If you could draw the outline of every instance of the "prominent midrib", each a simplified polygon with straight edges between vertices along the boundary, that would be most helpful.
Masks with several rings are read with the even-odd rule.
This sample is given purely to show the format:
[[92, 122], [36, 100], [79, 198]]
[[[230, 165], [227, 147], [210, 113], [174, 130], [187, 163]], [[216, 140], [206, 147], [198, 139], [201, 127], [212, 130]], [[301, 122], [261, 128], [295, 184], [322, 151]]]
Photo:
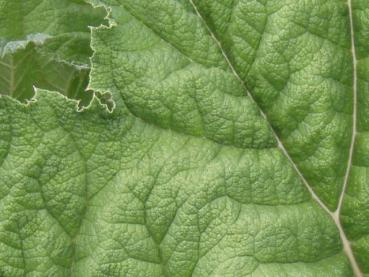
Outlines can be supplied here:
[[356, 65], [357, 63], [355, 45], [353, 20], [352, 5], [352, 0], [347, 0], [349, 15], [351, 45], [353, 64], [353, 121], [352, 136], [350, 145], [348, 162], [337, 208], [335, 212], [331, 212], [327, 206], [325, 205], [314, 191], [300, 170], [287, 151], [278, 135], [271, 124], [266, 114], [249, 91], [244, 81], [243, 81], [228, 57], [220, 42], [215, 35], [198, 9], [193, 0], [189, 0], [197, 15], [202, 21], [206, 27], [210, 35], [222, 53], [229, 67], [232, 72], [242, 85], [247, 95], [258, 108], [262, 116], [267, 122], [272, 132], [278, 143], [278, 146], [289, 161], [296, 172], [311, 195], [311, 196], [324, 211], [328, 213], [335, 223], [340, 234], [345, 254], [348, 258], [354, 273], [358, 277], [363, 277], [363, 274], [360, 269], [354, 255], [349, 241], [342, 227], [339, 216], [348, 182], [349, 177], [356, 135], [356, 124], [357, 102], [357, 69]]

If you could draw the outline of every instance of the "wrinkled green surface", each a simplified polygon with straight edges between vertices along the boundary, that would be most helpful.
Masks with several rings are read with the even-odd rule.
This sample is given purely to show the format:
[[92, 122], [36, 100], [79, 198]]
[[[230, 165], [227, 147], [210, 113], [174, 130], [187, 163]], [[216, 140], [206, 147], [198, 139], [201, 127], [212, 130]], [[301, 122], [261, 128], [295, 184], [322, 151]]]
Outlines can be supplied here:
[[[295, 166], [323, 203], [333, 212], [337, 207], [347, 168], [352, 129], [354, 75], [349, 15], [346, 1], [339, 0], [313, 1], [193, 0], [95, 0], [90, 2], [108, 5], [115, 26], [93, 28], [91, 46], [94, 51], [89, 89], [102, 93], [110, 92], [115, 102], [115, 110], [110, 114], [95, 96], [87, 109], [77, 112], [77, 103], [56, 92], [39, 90], [33, 101], [25, 105], [10, 97], [0, 97], [0, 276], [296, 276], [354, 276], [343, 250], [337, 227], [329, 215], [313, 200]], [[82, 1], [28, 1], [40, 3], [28, 6], [24, 1], [0, 1], [0, 36], [4, 42], [18, 41], [17, 51], [7, 53], [14, 60], [22, 60], [23, 53], [30, 52], [29, 59], [50, 58], [58, 67], [79, 64], [91, 55], [86, 26], [104, 23], [102, 9], [94, 10]], [[362, 271], [368, 274], [369, 246], [368, 234], [369, 218], [369, 186], [367, 180], [369, 141], [365, 133], [368, 129], [368, 81], [369, 5], [363, 0], [354, 0], [353, 7], [356, 52], [358, 60], [358, 79], [357, 130], [352, 167], [342, 210], [342, 222]], [[69, 71], [50, 71], [47, 66], [28, 70], [29, 62], [24, 60], [24, 65], [18, 69], [31, 75], [25, 82], [15, 74], [13, 79], [20, 83], [10, 95], [22, 100], [32, 95], [32, 86], [50, 74], [57, 77], [50, 87], [40, 87], [61, 92], [71, 98], [79, 98], [67, 93]], [[47, 34], [55, 44], [33, 40], [22, 47], [20, 41], [34, 34]], [[69, 36], [85, 32], [77, 45]], [[287, 152], [282, 151], [275, 134], [279, 137]], [[54, 49], [50, 45], [72, 41]], [[10, 78], [9, 71], [2, 71], [1, 77]], [[21, 21], [20, 29], [8, 27]]]

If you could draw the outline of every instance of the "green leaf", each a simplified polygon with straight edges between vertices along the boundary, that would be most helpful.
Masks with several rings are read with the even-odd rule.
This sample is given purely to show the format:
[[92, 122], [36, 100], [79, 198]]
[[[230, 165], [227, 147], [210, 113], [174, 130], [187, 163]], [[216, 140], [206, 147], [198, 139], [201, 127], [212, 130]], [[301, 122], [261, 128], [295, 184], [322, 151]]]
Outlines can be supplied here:
[[5, 55], [0, 60], [0, 92], [5, 95], [9, 95], [23, 102], [32, 98], [34, 93], [33, 86], [42, 87], [42, 88], [56, 90], [70, 98], [81, 100], [81, 105], [87, 106], [93, 97], [91, 91], [84, 91], [88, 83], [90, 69], [88, 66], [84, 67], [77, 67], [74, 65], [58, 61], [39, 53], [37, 46], [33, 42], [25, 41], [25, 48], [21, 50], [17, 50], [13, 53]]
[[106, 21], [103, 20], [105, 13], [104, 9], [94, 9], [83, 0], [27, 0], [29, 1], [18, 0], [8, 1], [2, 0], [0, 3], [0, 19], [1, 23], [0, 30], [0, 35], [2, 41], [9, 42], [24, 40], [31, 34], [43, 34], [48, 37], [47, 44], [42, 51], [50, 52], [59, 59], [79, 64], [89, 64], [89, 58], [92, 53], [89, 46], [90, 42], [90, 33], [89, 26], [98, 26]]
[[88, 59], [92, 54], [90, 46], [90, 33], [89, 26], [97, 26], [104, 23], [104, 9], [94, 9], [83, 1], [61, 0], [53, 0], [49, 1], [35, 0], [29, 1], [18, 0], [14, 1], [0, 1], [0, 18], [0, 93], [11, 96], [21, 101], [29, 100], [33, 95], [33, 86], [51, 90], [56, 90], [71, 98], [81, 100], [81, 106], [87, 106], [92, 97], [92, 92], [84, 92], [89, 79], [88, 77], [90, 64]]
[[[369, 144], [367, 137], [369, 105], [367, 100], [369, 7], [365, 0], [291, 1], [257, 0], [91, 0], [97, 12], [104, 6], [111, 13], [110, 26], [92, 27], [91, 46], [93, 50], [89, 89], [96, 93], [88, 107], [79, 112], [76, 101], [67, 98], [68, 82], [56, 80], [62, 87], [46, 88], [60, 91], [37, 90], [35, 97], [25, 105], [8, 96], [0, 97], [0, 274], [8, 276], [326, 276], [363, 276], [368, 273], [369, 245], [368, 237], [369, 209], [367, 172]], [[32, 20], [22, 35], [29, 39], [29, 34], [44, 34], [24, 43], [15, 38], [23, 48], [7, 55], [21, 61], [20, 51], [29, 51], [32, 59], [54, 57], [48, 49], [48, 36], [57, 36], [64, 27], [85, 28], [87, 21], [74, 22], [62, 15], [51, 33], [38, 29], [43, 23]], [[65, 15], [59, 3], [68, 3], [67, 8], [82, 5], [83, 1], [44, 1], [37, 13]], [[9, 7], [9, 1], [0, 2], [0, 14], [15, 13], [14, 22], [27, 19], [30, 12]], [[13, 87], [13, 95], [28, 93], [29, 81]], [[48, 76], [36, 67], [31, 80], [38, 80]], [[65, 66], [77, 65], [83, 55], [77, 55]], [[19, 72], [29, 66], [25, 61]], [[106, 104], [115, 107], [109, 112]], [[50, 58], [59, 65], [60, 59]], [[3, 35], [9, 49], [8, 37]]]
[[369, 167], [369, 95], [369, 50], [368, 46], [369, 40], [369, 17], [369, 2], [361, 0], [357, 0], [353, 2], [353, 25], [355, 29], [355, 46], [357, 61], [357, 92], [356, 131], [355, 142], [353, 150], [352, 165], [344, 199], [341, 218], [346, 232], [358, 261], [364, 273], [369, 274], [369, 232], [368, 228], [369, 224], [369, 181], [368, 177]]

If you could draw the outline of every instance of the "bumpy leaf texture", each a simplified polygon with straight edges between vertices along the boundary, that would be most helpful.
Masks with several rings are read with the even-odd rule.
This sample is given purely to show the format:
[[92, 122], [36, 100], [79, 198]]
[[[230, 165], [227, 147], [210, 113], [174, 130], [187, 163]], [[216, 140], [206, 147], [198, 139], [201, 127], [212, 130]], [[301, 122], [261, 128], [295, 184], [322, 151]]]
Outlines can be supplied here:
[[[362, 0], [91, 0], [89, 4], [81, 0], [0, 0], [0, 94], [0, 139], [0, 276], [274, 276], [369, 276], [369, 23], [369, 1]], [[113, 112], [107, 109], [105, 92], [114, 99]], [[86, 97], [86, 90], [96, 92]], [[104, 20], [107, 11], [110, 20]]]

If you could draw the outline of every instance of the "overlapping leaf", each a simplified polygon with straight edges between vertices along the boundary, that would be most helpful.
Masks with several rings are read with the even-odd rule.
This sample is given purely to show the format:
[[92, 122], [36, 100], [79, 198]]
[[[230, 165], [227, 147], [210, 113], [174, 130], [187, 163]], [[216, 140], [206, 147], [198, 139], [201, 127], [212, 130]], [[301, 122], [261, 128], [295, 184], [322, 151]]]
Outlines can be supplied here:
[[87, 105], [92, 97], [92, 93], [84, 91], [88, 82], [89, 66], [89, 57], [93, 54], [90, 45], [90, 33], [89, 26], [97, 26], [104, 23], [104, 9], [94, 9], [83, 1], [61, 0], [52, 0], [48, 1], [36, 0], [28, 1], [18, 0], [14, 1], [0, 1], [0, 8], [0, 94], [9, 95], [23, 102], [33, 96], [33, 85], [45, 89], [56, 90], [71, 98], [82, 100], [82, 105]]

